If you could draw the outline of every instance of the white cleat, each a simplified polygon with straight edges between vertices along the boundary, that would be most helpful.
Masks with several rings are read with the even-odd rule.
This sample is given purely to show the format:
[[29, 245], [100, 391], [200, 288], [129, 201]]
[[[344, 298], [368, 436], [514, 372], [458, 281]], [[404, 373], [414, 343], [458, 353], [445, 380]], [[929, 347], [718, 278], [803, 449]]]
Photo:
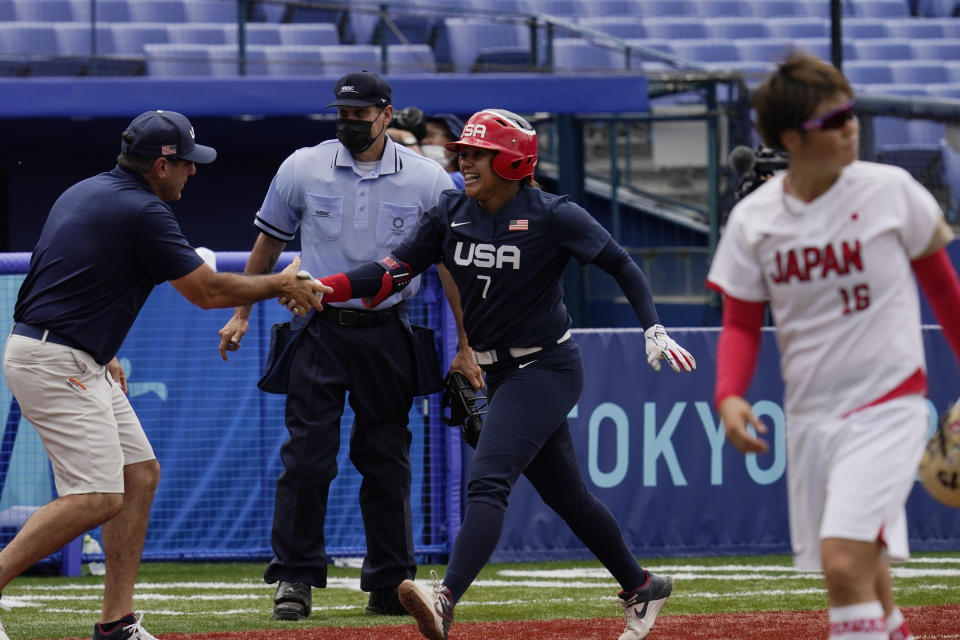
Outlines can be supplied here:
[[647, 572], [648, 579], [645, 585], [629, 593], [623, 592], [619, 593], [620, 603], [624, 608], [626, 627], [618, 640], [643, 640], [648, 637], [657, 616], [671, 594], [674, 580], [670, 577], [663, 577]]

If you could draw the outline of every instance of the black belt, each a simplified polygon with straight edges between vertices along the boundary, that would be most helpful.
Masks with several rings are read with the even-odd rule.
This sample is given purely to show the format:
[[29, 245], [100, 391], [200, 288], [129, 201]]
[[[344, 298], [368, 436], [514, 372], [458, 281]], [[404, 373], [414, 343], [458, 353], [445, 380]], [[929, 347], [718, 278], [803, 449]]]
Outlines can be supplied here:
[[374, 310], [368, 311], [364, 310], [339, 308], [327, 305], [323, 309], [320, 315], [329, 320], [337, 323], [341, 326], [348, 327], [365, 327], [374, 326], [391, 320], [398, 317], [396, 307], [392, 307], [381, 310]]
[[12, 329], [12, 334], [26, 337], [61, 345], [80, 350], [85, 350], [84, 348], [66, 336], [21, 322], [15, 322]]

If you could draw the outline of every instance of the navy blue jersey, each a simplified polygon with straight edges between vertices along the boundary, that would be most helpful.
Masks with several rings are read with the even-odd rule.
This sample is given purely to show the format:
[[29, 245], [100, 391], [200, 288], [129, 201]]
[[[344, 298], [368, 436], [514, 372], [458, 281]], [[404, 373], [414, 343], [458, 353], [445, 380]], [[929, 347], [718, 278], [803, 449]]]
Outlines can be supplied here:
[[563, 302], [562, 275], [571, 256], [583, 264], [592, 261], [612, 237], [588, 212], [565, 196], [548, 194], [539, 189], [526, 187], [495, 214], [487, 212], [460, 191], [444, 191], [438, 204], [421, 217], [413, 235], [393, 252], [394, 257], [410, 265], [414, 272], [420, 272], [441, 260], [451, 273], [459, 291], [466, 330], [472, 348], [479, 350], [495, 348], [543, 346], [557, 340], [570, 326], [572, 321]]
[[109, 362], [116, 354], [149, 294], [156, 284], [184, 276], [200, 266], [202, 260], [184, 237], [171, 209], [154, 194], [144, 179], [117, 166], [112, 170], [84, 180], [67, 189], [53, 205], [32, 255], [29, 272], [20, 289], [14, 312], [14, 320], [59, 333], [71, 339], [102, 364]]

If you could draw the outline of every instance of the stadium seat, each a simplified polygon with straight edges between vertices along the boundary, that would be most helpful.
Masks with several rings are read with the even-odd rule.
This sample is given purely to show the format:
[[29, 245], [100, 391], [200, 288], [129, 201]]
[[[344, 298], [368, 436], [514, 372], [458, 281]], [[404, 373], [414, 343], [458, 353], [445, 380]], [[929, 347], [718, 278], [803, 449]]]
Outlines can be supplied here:
[[[787, 38], [825, 38], [830, 36], [830, 22], [822, 18], [802, 18], [794, 17], [792, 18], [769, 18], [765, 20], [766, 26], [770, 37]], [[845, 21], [840, 24], [846, 25]]]
[[338, 76], [361, 69], [373, 70], [380, 68], [380, 48], [373, 45], [323, 45], [316, 47], [322, 58], [325, 74], [334, 76]]
[[[238, 50], [236, 45], [206, 45], [204, 48], [208, 57], [212, 76], [218, 77], [232, 77], [240, 75], [238, 56]], [[249, 45], [245, 50], [244, 76], [262, 76], [268, 74], [267, 64], [268, 50], [272, 47], [269, 45]]]
[[939, 144], [942, 160], [942, 178], [949, 191], [949, 201], [947, 211], [947, 218], [955, 222], [960, 214], [960, 152], [954, 151], [944, 138]]
[[889, 84], [875, 83], [863, 86], [861, 93], [871, 93], [887, 95], [912, 96], [922, 96], [926, 95], [927, 85], [918, 83], [898, 83], [894, 82]]
[[642, 18], [633, 16], [625, 16], [623, 17], [598, 17], [582, 18], [577, 22], [580, 26], [611, 35], [618, 38], [627, 39], [636, 39], [648, 37], [646, 29]]
[[567, 18], [584, 15], [589, 15], [585, 7], [585, 3], [580, 0], [529, 0], [528, 9], [535, 13], [545, 14], [551, 16]]
[[148, 23], [133, 22], [129, 23], [115, 23], [110, 25], [113, 43], [113, 54], [143, 56], [144, 52], [143, 45], [148, 44], [162, 44], [171, 42], [166, 24], [160, 23]]
[[530, 30], [525, 24], [518, 22], [495, 22], [465, 18], [445, 18], [438, 29], [436, 43], [434, 49], [438, 64], [451, 66], [455, 72], [469, 72], [477, 61], [483, 56], [488, 59], [494, 55], [516, 55], [518, 60], [525, 56], [529, 59], [530, 47]]
[[786, 59], [792, 48], [792, 41], [785, 38], [767, 38], [765, 39], [744, 39], [734, 43], [738, 50], [738, 59], [742, 61], [749, 61], [763, 63], [779, 63]]
[[13, 0], [0, 0], [0, 22], [16, 21], [16, 16], [14, 8]]
[[350, 18], [350, 23], [355, 43], [360, 44], [380, 44], [385, 36], [388, 44], [398, 44], [402, 43], [417, 44], [430, 44], [438, 19], [435, 15], [429, 14], [402, 13], [398, 11], [391, 12], [387, 15], [393, 24], [383, 24], [378, 14], [362, 13], [351, 11]]
[[[799, 4], [804, 5], [803, 10], [806, 16], [811, 17], [818, 17], [826, 19], [830, 19], [831, 5], [829, 1], [825, 2], [822, 0], [798, 0]], [[846, 15], [849, 15], [849, 4], [843, 1], [842, 6]]]
[[711, 18], [732, 17], [753, 17], [753, 13], [751, 8], [751, 4], [742, 0], [698, 0], [697, 4], [698, 8], [697, 15], [705, 19]]
[[942, 62], [936, 61], [908, 60], [910, 61], [891, 61], [886, 63], [890, 68], [893, 77], [891, 81], [901, 83], [910, 83], [931, 84], [946, 83], [951, 81], [950, 73], [947, 68]]
[[266, 74], [272, 76], [321, 75], [326, 73], [323, 62], [322, 54], [317, 45], [273, 45], [265, 47], [266, 53]]
[[882, 39], [860, 39], [852, 42], [852, 46], [855, 51], [855, 59], [862, 60], [911, 60], [914, 56], [910, 39], [884, 38]]
[[0, 54], [31, 55], [56, 55], [58, 48], [57, 33], [53, 22], [21, 22], [12, 22], [0, 23]]
[[169, 42], [180, 44], [233, 44], [237, 43], [236, 25], [217, 23], [187, 23], [178, 25], [174, 28], [168, 30]]
[[238, 2], [235, 0], [189, 0], [185, 5], [187, 20], [189, 22], [208, 22], [237, 23], [238, 19]]
[[555, 72], [562, 73], [568, 71], [622, 70], [626, 68], [624, 52], [615, 48], [598, 45], [581, 38], [556, 38], [553, 43], [553, 68]]
[[864, 61], [858, 60], [854, 61], [845, 62], [843, 66], [843, 73], [850, 83], [858, 85], [865, 84], [891, 83], [895, 81], [893, 75], [890, 62]]
[[[96, 21], [106, 23], [115, 22], [127, 22], [131, 20], [130, 14], [129, 5], [127, 0], [96, 0]], [[74, 21], [85, 21], [89, 22], [91, 19], [91, 0], [72, 0], [73, 4]]]
[[948, 39], [955, 38], [960, 38], [960, 20], [952, 18], [936, 18], [932, 19], [928, 19], [927, 22], [935, 22], [939, 24], [942, 30], [943, 37]]
[[889, 19], [884, 21], [885, 26], [891, 37], [913, 39], [921, 39], [932, 38], [937, 39], [945, 37], [943, 21], [934, 19], [929, 20], [922, 18], [898, 18], [894, 19]]
[[846, 40], [853, 40], [892, 37], [886, 26], [885, 20], [874, 18], [859, 18], [853, 17], [842, 19], [841, 26], [843, 35]]
[[187, 21], [186, 0], [129, 0], [129, 8], [131, 21], [138, 22], [182, 23]]
[[[161, 77], [192, 76], [211, 76], [212, 72], [208, 47], [203, 45], [176, 44], [166, 43], [147, 43], [142, 46], [146, 61], [146, 67], [147, 75]], [[235, 45], [232, 50], [237, 51]]]
[[920, 119], [911, 119], [906, 122], [908, 138], [912, 144], [931, 145], [938, 145], [940, 141], [944, 138], [946, 126], [944, 123], [930, 120]]
[[[797, 38], [791, 42], [792, 46], [795, 50], [807, 52], [816, 56], [823, 60], [828, 61], [832, 59], [832, 46], [830, 38]], [[853, 45], [846, 40], [843, 45], [843, 60], [856, 60], [860, 59]]]
[[699, 18], [682, 17], [647, 18], [643, 22], [646, 33], [644, 37], [675, 40], [694, 39], [703, 39], [708, 37], [708, 32], [703, 20]]
[[674, 55], [682, 59], [694, 62], [705, 62], [716, 63], [740, 60], [739, 51], [736, 45], [728, 40], [714, 39], [706, 39], [702, 40], [683, 40], [671, 41], [671, 45]]
[[282, 31], [299, 25], [300, 24], [280, 24], [268, 22], [260, 23], [249, 22], [245, 26], [245, 38], [247, 43], [258, 45], [276, 45], [283, 44]]
[[887, 147], [904, 145], [909, 142], [909, 136], [906, 126], [906, 122], [903, 118], [883, 116], [873, 117], [874, 145], [874, 150], [877, 151]]
[[932, 60], [949, 61], [960, 60], [960, 38], [947, 38], [939, 40], [917, 40], [912, 42], [913, 55], [913, 59], [920, 60]]
[[[88, 56], [92, 55], [93, 42], [91, 36], [91, 25], [80, 22], [53, 23], [56, 32], [57, 46], [56, 54], [66, 56]], [[107, 24], [98, 24], [96, 28], [96, 54], [101, 55], [108, 55], [113, 53], [113, 47], [112, 32]]]
[[[278, 44], [293, 45], [331, 45], [340, 44], [338, 31], [334, 25], [326, 23], [295, 23], [276, 25], [279, 38]], [[257, 44], [269, 44], [263, 42]]]
[[917, 7], [920, 16], [933, 17], [952, 17], [957, 15], [958, 4], [957, 0], [918, 0]]
[[436, 73], [436, 62], [432, 48], [425, 44], [394, 44], [387, 47], [388, 73], [408, 74], [413, 73]]
[[259, 1], [254, 4], [251, 15], [251, 20], [256, 22], [283, 23], [288, 10], [288, 5], [269, 1]]
[[776, 34], [771, 33], [765, 20], [737, 17], [713, 18], [707, 21], [708, 38], [724, 38], [734, 40], [771, 37]]
[[303, 4], [293, 3], [288, 6], [287, 12], [284, 17], [285, 21], [295, 23], [304, 22], [327, 23], [338, 25], [342, 24], [345, 20], [348, 14], [346, 9], [332, 6], [328, 4], [317, 6], [307, 6]]
[[852, 9], [852, 16], [865, 17], [894, 18], [901, 17], [905, 18], [910, 16], [909, 4], [905, 0], [847, 0], [848, 4]]
[[809, 17], [809, 15], [806, 3], [800, 2], [793, 0], [750, 0], [754, 17], [773, 18], [798, 17]]
[[928, 95], [934, 97], [960, 100], [960, 81], [955, 80], [949, 83], [940, 84], [928, 86]]
[[477, 12], [481, 12], [486, 15], [491, 15], [520, 14], [527, 13], [527, 4], [526, 0], [471, 0], [472, 8]]
[[594, 0], [584, 3], [584, 9], [587, 15], [594, 17], [600, 17], [629, 16], [641, 17], [643, 13], [641, 5], [642, 0]]
[[17, 21], [75, 21], [74, 6], [71, 0], [14, 0], [14, 13]]
[[649, 18], [673, 16], [683, 16], [696, 17], [699, 8], [697, 4], [694, 0], [647, 0], [641, 4], [642, 13], [645, 18]]

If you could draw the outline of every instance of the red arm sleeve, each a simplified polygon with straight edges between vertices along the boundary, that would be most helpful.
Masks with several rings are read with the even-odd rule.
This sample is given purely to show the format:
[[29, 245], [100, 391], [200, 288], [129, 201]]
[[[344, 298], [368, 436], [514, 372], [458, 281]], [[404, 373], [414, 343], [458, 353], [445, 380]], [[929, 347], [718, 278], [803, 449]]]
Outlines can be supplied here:
[[744, 301], [724, 294], [724, 307], [722, 319], [722, 329], [718, 344], [716, 381], [714, 397], [714, 404], [718, 407], [725, 398], [732, 395], [745, 395], [753, 375], [761, 343], [761, 330], [763, 323], [765, 303]]
[[956, 358], [960, 363], [960, 280], [944, 248], [928, 256], [912, 261], [911, 265], [930, 305]]

